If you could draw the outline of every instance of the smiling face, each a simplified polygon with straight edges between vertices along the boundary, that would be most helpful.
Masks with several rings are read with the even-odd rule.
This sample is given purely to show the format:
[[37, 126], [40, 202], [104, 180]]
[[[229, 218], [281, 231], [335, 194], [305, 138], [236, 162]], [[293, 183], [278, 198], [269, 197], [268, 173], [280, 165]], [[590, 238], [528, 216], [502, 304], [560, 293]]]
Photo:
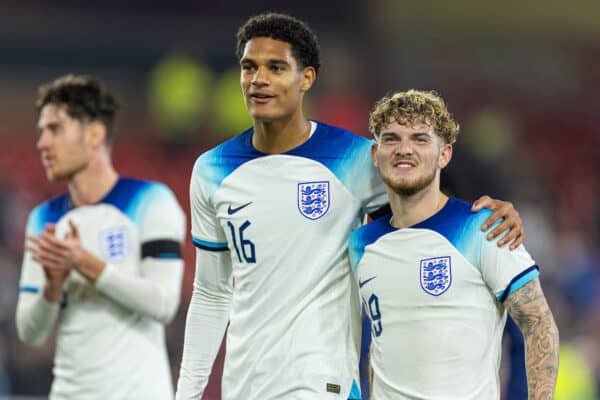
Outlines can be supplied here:
[[39, 137], [37, 143], [37, 148], [40, 153], [42, 163], [45, 169], [47, 178], [50, 182], [71, 178], [80, 171], [86, 168], [89, 162], [91, 154], [91, 148], [86, 142], [85, 124], [78, 120], [70, 117], [63, 106], [50, 103], [44, 106], [40, 113], [37, 126]]
[[256, 37], [247, 42], [240, 62], [241, 70], [241, 86], [247, 107], [254, 120], [269, 122], [291, 118], [294, 114], [302, 112], [303, 95], [311, 87], [316, 75], [314, 68], [310, 67], [302, 68], [294, 57], [291, 45], [285, 42], [265, 37]]
[[452, 152], [452, 146], [448, 144], [438, 135], [434, 131], [431, 125], [423, 121], [419, 121], [408, 125], [402, 125], [396, 122], [390, 123], [383, 127], [378, 137], [377, 144], [372, 145], [372, 154], [373, 160], [387, 186], [396, 193], [402, 196], [411, 196], [433, 186], [439, 187], [439, 178], [441, 170], [447, 165], [451, 158]]

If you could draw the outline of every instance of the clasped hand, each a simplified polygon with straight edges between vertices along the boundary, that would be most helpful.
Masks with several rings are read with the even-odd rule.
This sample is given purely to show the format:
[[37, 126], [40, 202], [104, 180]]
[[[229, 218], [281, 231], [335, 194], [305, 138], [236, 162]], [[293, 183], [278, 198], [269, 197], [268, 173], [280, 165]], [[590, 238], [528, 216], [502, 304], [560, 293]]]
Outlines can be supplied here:
[[73, 222], [69, 220], [69, 230], [63, 239], [55, 237], [56, 227], [54, 224], [47, 224], [45, 229], [38, 238], [31, 236], [27, 236], [27, 241], [26, 250], [30, 251], [34, 260], [40, 264], [44, 269], [48, 279], [66, 277], [71, 269], [77, 268], [81, 261], [85, 251], [81, 245], [79, 234], [77, 227]]

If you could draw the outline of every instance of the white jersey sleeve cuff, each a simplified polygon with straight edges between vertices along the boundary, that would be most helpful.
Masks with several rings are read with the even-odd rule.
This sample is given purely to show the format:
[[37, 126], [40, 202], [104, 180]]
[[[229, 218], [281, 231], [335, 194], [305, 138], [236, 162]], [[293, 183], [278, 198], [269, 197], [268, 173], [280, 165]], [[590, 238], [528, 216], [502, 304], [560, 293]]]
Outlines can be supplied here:
[[18, 301], [16, 313], [16, 327], [19, 338], [25, 343], [36, 346], [41, 346], [46, 340], [50, 334], [58, 317], [60, 307], [60, 303], [51, 303], [47, 301], [43, 294], [43, 288], [36, 293], [29, 291], [21, 291]]

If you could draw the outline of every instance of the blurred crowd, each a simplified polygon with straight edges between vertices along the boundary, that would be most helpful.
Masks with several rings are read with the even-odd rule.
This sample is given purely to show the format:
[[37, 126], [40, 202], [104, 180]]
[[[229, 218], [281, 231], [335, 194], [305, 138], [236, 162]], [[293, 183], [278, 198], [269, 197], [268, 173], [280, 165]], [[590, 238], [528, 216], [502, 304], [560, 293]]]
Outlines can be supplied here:
[[[561, 334], [561, 363], [557, 399], [593, 399], [600, 390], [600, 231], [600, 116], [600, 99], [592, 88], [600, 86], [600, 41], [589, 40], [583, 45], [495, 40], [493, 46], [466, 36], [460, 42], [408, 32], [413, 38], [399, 46], [395, 39], [382, 35], [375, 45], [363, 36], [352, 42], [339, 39], [353, 30], [331, 32], [329, 26], [315, 24], [321, 34], [324, 69], [309, 99], [309, 117], [344, 127], [369, 137], [366, 120], [373, 100], [392, 90], [413, 88], [439, 91], [462, 126], [452, 162], [443, 177], [459, 197], [472, 201], [484, 194], [514, 202], [525, 224], [526, 246], [541, 268], [541, 280]], [[21, 109], [0, 127], [0, 362], [0, 395], [46, 395], [50, 384], [54, 339], [38, 350], [19, 343], [13, 323], [27, 214], [34, 205], [65, 190], [64, 186], [46, 183], [35, 146], [34, 86], [68, 72], [97, 74], [122, 98], [124, 119], [113, 150], [116, 167], [126, 175], [162, 181], [171, 187], [189, 215], [188, 186], [193, 161], [199, 154], [250, 125], [240, 94], [233, 54], [233, 41], [228, 36], [220, 42], [232, 56], [228, 64], [221, 53], [202, 56], [197, 53], [167, 52], [146, 69], [129, 74], [142, 76], [134, 79], [108, 68], [62, 66], [9, 75], [18, 68], [0, 64], [0, 82], [10, 82], [0, 94], [0, 106], [9, 111]], [[184, 323], [193, 277], [193, 249], [188, 236], [185, 252], [186, 266], [183, 299], [177, 318], [168, 328], [168, 344], [174, 375], [178, 369], [182, 348]], [[214, 375], [204, 399], [219, 400], [218, 374]], [[371, 26], [370, 34], [384, 34]], [[510, 372], [503, 369], [504, 380]]]

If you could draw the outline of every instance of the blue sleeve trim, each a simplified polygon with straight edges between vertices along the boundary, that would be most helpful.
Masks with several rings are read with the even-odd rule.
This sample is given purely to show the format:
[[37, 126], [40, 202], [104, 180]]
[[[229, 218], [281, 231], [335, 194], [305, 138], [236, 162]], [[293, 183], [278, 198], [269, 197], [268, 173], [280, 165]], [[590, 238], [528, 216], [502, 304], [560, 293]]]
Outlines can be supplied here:
[[165, 259], [181, 259], [181, 257], [179, 254], [175, 253], [163, 253], [155, 256], [156, 258]]
[[193, 243], [196, 247], [204, 250], [215, 251], [228, 251], [229, 249], [227, 243], [217, 243], [205, 241], [196, 238], [192, 238]]
[[533, 265], [522, 272], [516, 276], [512, 280], [504, 291], [497, 295], [497, 300], [502, 303], [507, 299], [508, 295], [514, 292], [538, 276], [539, 276], [539, 268], [537, 265]]
[[352, 387], [350, 394], [348, 396], [348, 400], [360, 400], [362, 399], [360, 390], [359, 386], [356, 381], [357, 380], [353, 380]]
[[40, 289], [39, 287], [23, 285], [19, 287], [19, 289], [21, 292], [25, 292], [38, 293]]

